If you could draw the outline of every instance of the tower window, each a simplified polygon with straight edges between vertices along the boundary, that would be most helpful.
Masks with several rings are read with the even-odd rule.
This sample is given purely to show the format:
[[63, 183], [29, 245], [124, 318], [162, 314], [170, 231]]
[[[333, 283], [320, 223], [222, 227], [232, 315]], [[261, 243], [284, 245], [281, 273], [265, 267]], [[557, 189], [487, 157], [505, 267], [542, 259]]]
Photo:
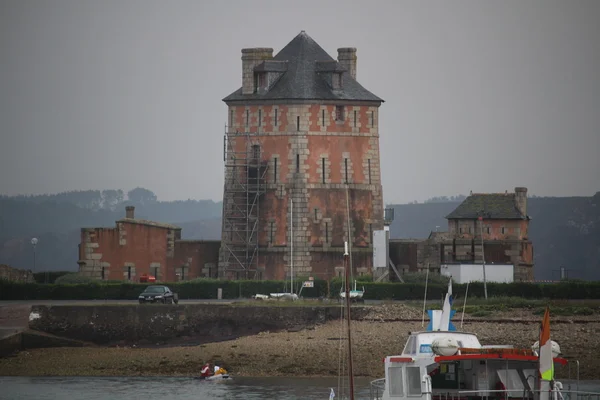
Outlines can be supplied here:
[[101, 272], [101, 279], [104, 280], [105, 280], [105, 267], [102, 267]]
[[329, 229], [328, 222], [326, 222], [325, 225], [325, 242], [328, 243], [329, 243]]
[[371, 180], [371, 161], [370, 159], [366, 160], [368, 161], [368, 182], [370, 185], [372, 181]]
[[131, 280], [132, 274], [132, 270], [131, 266], [129, 266], [127, 267], [128, 271], [128, 280]]
[[342, 85], [342, 77], [341, 73], [333, 73], [332, 80], [332, 85], [334, 90], [337, 89], [341, 89]]
[[357, 112], [358, 111], [354, 110], [354, 127], [356, 127], [357, 123]]
[[254, 160], [259, 160], [260, 158], [260, 145], [254, 144], [256, 145], [252, 145], [252, 156]]
[[348, 159], [346, 158], [344, 158], [345, 177], [345, 183], [348, 184]]
[[258, 112], [258, 126], [261, 126], [262, 116], [262, 110], [259, 109]]
[[274, 125], [277, 126], [278, 124], [278, 109], [275, 109], [274, 121]]
[[274, 159], [274, 166], [273, 179], [273, 183], [277, 183], [277, 173], [278, 163], [278, 159], [276, 156]]
[[374, 127], [374, 111], [371, 111], [371, 127]]
[[300, 129], [300, 118], [301, 117], [297, 116], [297, 131], [301, 130]]
[[318, 208], [314, 208], [314, 216], [315, 220], [318, 219]]
[[296, 171], [297, 173], [300, 172], [300, 156], [298, 153], [296, 156]]
[[249, 110], [246, 110], [246, 126], [249, 126]]
[[326, 159], [324, 158], [322, 158], [322, 182], [323, 184], [326, 183]]
[[344, 119], [344, 106], [336, 106], [336, 121], [343, 121]]
[[322, 126], [325, 126], [325, 111], [323, 108], [322, 113]]
[[266, 74], [264, 73], [256, 73], [254, 77], [255, 79], [254, 84], [255, 82], [254, 93], [257, 93], [262, 89], [266, 87]]
[[269, 239], [270, 243], [273, 243], [274, 239], [274, 223], [272, 220], [270, 223], [270, 234]]
[[369, 223], [369, 242], [372, 243], [373, 239], [373, 234], [372, 223]]

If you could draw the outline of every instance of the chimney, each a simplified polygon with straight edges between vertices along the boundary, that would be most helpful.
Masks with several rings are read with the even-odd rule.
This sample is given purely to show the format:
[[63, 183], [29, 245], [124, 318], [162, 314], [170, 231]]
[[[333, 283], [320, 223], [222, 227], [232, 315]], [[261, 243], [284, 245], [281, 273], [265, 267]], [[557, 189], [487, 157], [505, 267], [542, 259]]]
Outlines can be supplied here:
[[348, 72], [351, 77], [356, 80], [357, 59], [356, 52], [356, 48], [338, 48], [338, 61]]
[[516, 187], [515, 190], [515, 200], [517, 209], [521, 212], [523, 216], [527, 217], [527, 188], [525, 187]]
[[126, 206], [126, 218], [129, 219], [134, 219], [134, 213], [135, 207], [133, 206]]
[[242, 50], [242, 94], [253, 94], [255, 89], [254, 68], [255, 67], [265, 60], [269, 60], [273, 58], [273, 48], [246, 48]]

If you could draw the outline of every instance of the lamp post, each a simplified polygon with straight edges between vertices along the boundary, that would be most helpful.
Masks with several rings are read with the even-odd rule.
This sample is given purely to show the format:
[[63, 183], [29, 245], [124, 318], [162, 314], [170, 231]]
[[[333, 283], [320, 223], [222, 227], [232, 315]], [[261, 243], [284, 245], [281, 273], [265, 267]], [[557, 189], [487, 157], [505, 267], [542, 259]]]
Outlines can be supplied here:
[[[35, 273], [36, 265], [36, 246], [38, 242], [38, 239], [34, 237], [34, 238], [31, 239], [31, 243], [33, 247], [33, 273]], [[35, 278], [34, 279], [35, 281]]]
[[483, 218], [484, 217], [480, 216], [478, 218], [480, 222], [481, 232], [482, 259], [483, 273], [484, 292], [484, 296], [487, 301], [487, 297], [488, 299], [487, 292], [486, 271], [485, 261], [484, 248], [483, 226]]

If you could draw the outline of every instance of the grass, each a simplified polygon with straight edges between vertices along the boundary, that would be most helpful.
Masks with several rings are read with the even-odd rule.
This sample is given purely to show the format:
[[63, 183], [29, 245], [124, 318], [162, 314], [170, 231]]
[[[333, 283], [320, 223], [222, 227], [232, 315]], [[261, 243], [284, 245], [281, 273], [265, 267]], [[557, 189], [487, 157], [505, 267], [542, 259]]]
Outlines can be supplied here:
[[[535, 315], [543, 316], [546, 306], [550, 307], [551, 315], [560, 316], [586, 316], [596, 314], [600, 314], [600, 300], [572, 300], [526, 299], [518, 297], [489, 297], [488, 299], [475, 297], [468, 297], [465, 309], [465, 313], [475, 317], [484, 317], [491, 316], [499, 312], [508, 312], [512, 310], [523, 310], [530, 311]], [[452, 308], [458, 312], [462, 312], [464, 299], [457, 298], [454, 302]], [[424, 304], [422, 302], [412, 301], [407, 303], [410, 306], [421, 308]], [[434, 307], [441, 308], [441, 299]]]

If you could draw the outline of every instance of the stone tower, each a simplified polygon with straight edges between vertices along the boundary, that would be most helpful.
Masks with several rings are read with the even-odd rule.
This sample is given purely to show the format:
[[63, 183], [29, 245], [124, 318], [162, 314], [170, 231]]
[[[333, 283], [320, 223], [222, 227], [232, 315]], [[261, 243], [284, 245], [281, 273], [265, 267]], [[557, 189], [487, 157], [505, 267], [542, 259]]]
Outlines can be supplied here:
[[372, 265], [372, 231], [383, 229], [383, 203], [379, 151], [378, 110], [383, 101], [359, 84], [356, 79], [356, 48], [338, 48], [338, 60], [334, 59], [303, 31], [274, 56], [271, 48], [242, 49], [242, 87], [222, 100], [228, 105], [228, 121], [225, 136], [225, 181], [223, 205], [223, 224], [218, 277], [229, 279], [288, 279], [293, 268], [293, 276], [327, 278], [342, 274], [344, 242], [350, 235], [351, 263], [354, 274], [370, 273]]

